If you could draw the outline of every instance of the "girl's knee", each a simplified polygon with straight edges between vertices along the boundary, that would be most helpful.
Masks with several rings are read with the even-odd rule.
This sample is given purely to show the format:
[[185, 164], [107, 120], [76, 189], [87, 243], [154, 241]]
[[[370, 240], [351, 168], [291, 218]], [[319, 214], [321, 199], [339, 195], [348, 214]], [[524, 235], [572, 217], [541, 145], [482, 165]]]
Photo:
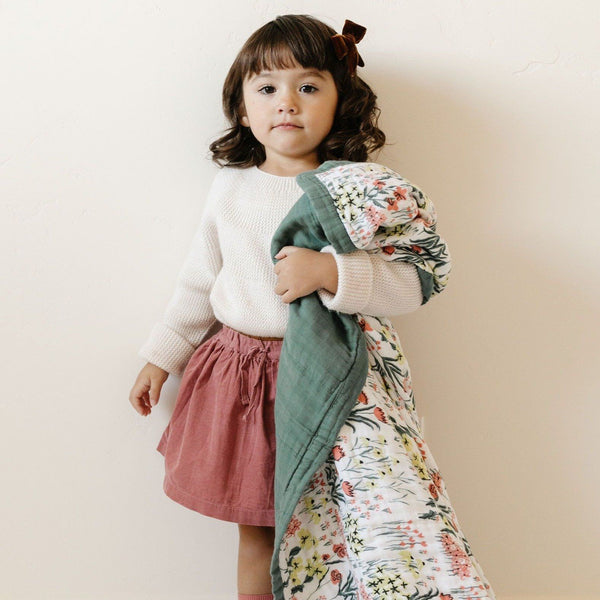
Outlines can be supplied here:
[[272, 553], [274, 543], [275, 529], [274, 527], [264, 526], [257, 526], [238, 524], [240, 539], [240, 547], [254, 550], [254, 551], [263, 549]]

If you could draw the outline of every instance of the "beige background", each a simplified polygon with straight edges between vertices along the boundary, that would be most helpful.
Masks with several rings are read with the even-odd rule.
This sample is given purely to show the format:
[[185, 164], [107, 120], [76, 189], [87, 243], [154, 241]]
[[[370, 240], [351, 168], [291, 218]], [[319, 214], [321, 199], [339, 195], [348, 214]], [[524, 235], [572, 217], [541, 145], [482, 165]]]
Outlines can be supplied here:
[[111, 2], [12, 0], [0, 6], [0, 183], [3, 274], [1, 441], [3, 540], [0, 597], [8, 599], [173, 600], [235, 598], [237, 526], [198, 515], [169, 500], [162, 492], [163, 461], [155, 447], [172, 411], [179, 380], [170, 377], [159, 405], [147, 419], [134, 412], [126, 397], [143, 362], [136, 353], [164, 308], [202, 212], [205, 193], [215, 168], [207, 159], [207, 145], [221, 130], [220, 87], [233, 57], [250, 32], [277, 14], [309, 12], [340, 30], [346, 17], [369, 28], [359, 48], [367, 66], [361, 71], [380, 96], [383, 126], [392, 144], [378, 158], [424, 189], [437, 206], [440, 232], [449, 243], [454, 264], [448, 290], [415, 313], [395, 319], [412, 369], [418, 410], [425, 420], [425, 437], [444, 476], [461, 525], [500, 599], [600, 597], [597, 573], [600, 541], [598, 453], [599, 449], [598, 311], [600, 291], [599, 204], [600, 9], [596, 0], [574, 2], [538, 0], [242, 1], [212, 3], [150, 0]]

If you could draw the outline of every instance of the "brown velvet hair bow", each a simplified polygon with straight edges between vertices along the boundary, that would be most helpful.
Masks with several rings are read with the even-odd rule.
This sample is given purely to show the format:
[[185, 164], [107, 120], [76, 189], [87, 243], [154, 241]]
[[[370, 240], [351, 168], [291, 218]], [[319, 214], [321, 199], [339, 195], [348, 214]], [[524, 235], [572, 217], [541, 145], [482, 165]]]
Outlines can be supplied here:
[[349, 20], [346, 20], [343, 27], [342, 33], [331, 36], [332, 41], [337, 58], [341, 60], [345, 57], [347, 57], [348, 70], [351, 76], [355, 74], [357, 66], [364, 66], [364, 62], [357, 50], [356, 44], [361, 41], [365, 34], [366, 28]]

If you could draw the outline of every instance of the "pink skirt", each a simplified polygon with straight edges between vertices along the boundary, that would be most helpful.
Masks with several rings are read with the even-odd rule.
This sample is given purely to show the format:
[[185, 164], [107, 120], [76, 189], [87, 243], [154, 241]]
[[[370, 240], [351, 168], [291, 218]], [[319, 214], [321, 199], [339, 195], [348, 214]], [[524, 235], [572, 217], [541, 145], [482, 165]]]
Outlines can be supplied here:
[[279, 357], [284, 340], [262, 340], [248, 337], [224, 325], [221, 330], [198, 347], [185, 368], [173, 413], [157, 447], [158, 451], [165, 457], [165, 475], [163, 488], [167, 496], [181, 505], [210, 517], [241, 524], [275, 526], [274, 499], [275, 442], [274, 408]]

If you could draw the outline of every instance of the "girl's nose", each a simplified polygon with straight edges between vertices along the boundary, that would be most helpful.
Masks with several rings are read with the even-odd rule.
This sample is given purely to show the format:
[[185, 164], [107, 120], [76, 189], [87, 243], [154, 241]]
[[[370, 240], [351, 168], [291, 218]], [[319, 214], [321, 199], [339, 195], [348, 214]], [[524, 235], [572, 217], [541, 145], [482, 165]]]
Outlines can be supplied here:
[[288, 95], [282, 97], [277, 110], [281, 113], [287, 113], [285, 112], [293, 113], [297, 113], [297, 105], [292, 96]]
[[294, 105], [290, 104], [281, 104], [279, 108], [279, 112], [281, 113], [285, 113], [287, 112], [292, 113], [296, 113], [297, 111], [296, 107]]

